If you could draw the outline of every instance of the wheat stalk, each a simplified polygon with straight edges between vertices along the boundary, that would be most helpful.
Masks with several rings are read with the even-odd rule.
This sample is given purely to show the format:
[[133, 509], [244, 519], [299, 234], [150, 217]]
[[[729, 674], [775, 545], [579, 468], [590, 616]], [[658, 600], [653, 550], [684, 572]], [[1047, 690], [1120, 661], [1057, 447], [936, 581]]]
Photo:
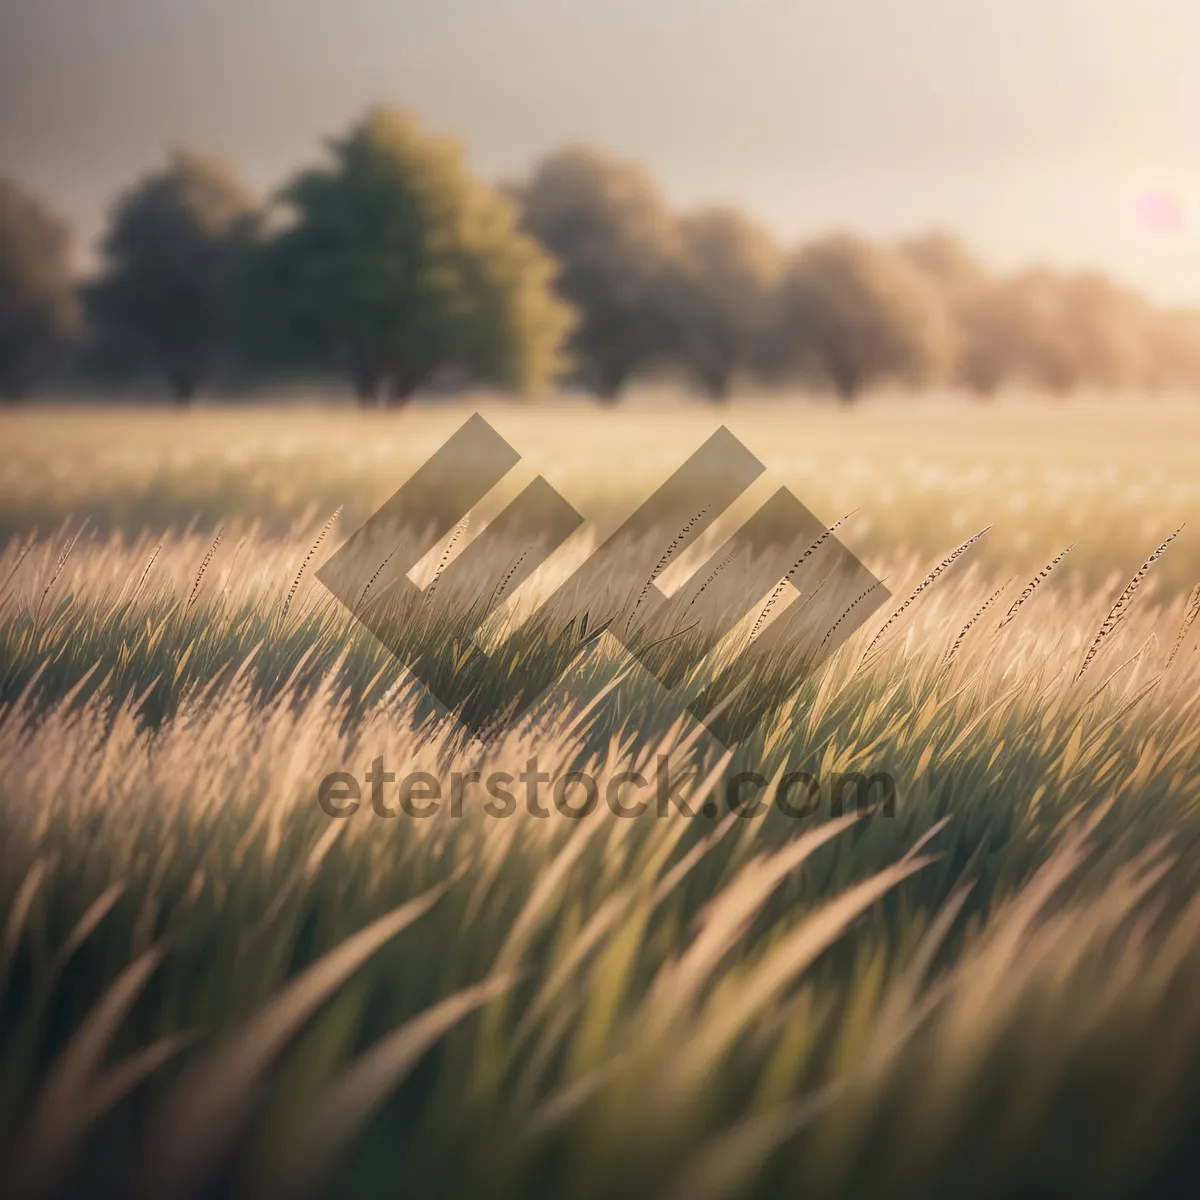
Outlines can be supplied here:
[[[794, 610], [796, 616], [804, 612], [807, 607], [811, 605], [827, 585], [831, 576], [827, 576], [807, 595], [801, 600], [797, 602], [798, 607]], [[747, 645], [753, 645], [761, 628], [757, 625], [752, 631]]]
[[1087, 653], [1076, 677], [1076, 683], [1087, 670], [1107, 637], [1116, 627], [1127, 611], [1135, 593], [1149, 571], [1185, 526], [1181, 525], [1177, 530], [1166, 538], [1148, 558], [1135, 574], [1103, 621]]
[[150, 557], [139, 579], [133, 595], [134, 599], [138, 595], [156, 560], [163, 547], [163, 543], [161, 541], [155, 548]]
[[997, 627], [996, 632], [1003, 628], [1012, 621], [1020, 608], [1030, 597], [1038, 586], [1071, 551], [1077, 543], [1072, 543], [1053, 559], [1030, 581], [1017, 599], [1013, 604]]
[[1168, 670], [1177, 656], [1190, 629], [1200, 614], [1200, 583], [1192, 591], [1178, 632], [1164, 670]]
[[328, 519], [320, 531], [300, 567], [292, 583], [283, 605], [281, 616], [286, 616], [308, 564], [312, 559], [332, 526], [340, 514], [341, 507], [340, 505]]
[[210, 546], [200, 566], [185, 608], [185, 615], [189, 610], [195, 599], [206, 571], [223, 537], [224, 526], [220, 526], [213, 542]]
[[529, 552], [528, 546], [515, 560], [500, 581], [489, 602], [488, 607], [489, 611], [498, 603], [503, 596], [508, 585]]
[[457, 525], [448, 542], [430, 583], [424, 594], [426, 604], [430, 600], [443, 573], [449, 561], [455, 546], [469, 524], [470, 514], [468, 513]]
[[818, 649], [818, 655], [845, 619], [857, 605], [877, 588], [883, 585], [884, 580], [878, 580], [864, 591], [846, 608], [826, 634]]
[[389, 553], [382, 562], [368, 581], [361, 594], [355, 610], [360, 609], [369, 591], [399, 548], [399, 543]]
[[34, 617], [34, 625], [36, 626], [42, 605], [50, 591], [59, 577], [77, 542], [87, 525], [86, 518], [73, 538], [64, 545], [51, 576], [40, 595]]
[[688, 536], [695, 526], [708, 510], [709, 506], [705, 506], [688, 521], [663, 553], [645, 582], [632, 611], [626, 621], [626, 628], [627, 632], [637, 611], [654, 582], [670, 562], [679, 546]]
[[864, 653], [864, 660], [879, 643], [893, 624], [929, 586], [933, 584], [954, 562], [994, 526], [989, 525], [968, 539], [942, 560], [922, 581], [903, 603], [889, 618], [873, 639]]
[[717, 565], [694, 595], [688, 606], [689, 610], [698, 600], [702, 594], [715, 579], [720, 572], [732, 561], [736, 553], [736, 547]]
[[954, 657], [968, 634], [974, 625], [990, 608], [999, 597], [1011, 584], [1011, 579], [993, 593], [988, 598], [976, 611], [972, 617], [964, 626], [947, 653], [943, 663], [948, 664]]
[[828, 527], [817, 538], [793, 564], [776, 586], [759, 615], [752, 630], [750, 640], [753, 641], [781, 595], [805, 561], [843, 524], [859, 510], [855, 509], [848, 513]]

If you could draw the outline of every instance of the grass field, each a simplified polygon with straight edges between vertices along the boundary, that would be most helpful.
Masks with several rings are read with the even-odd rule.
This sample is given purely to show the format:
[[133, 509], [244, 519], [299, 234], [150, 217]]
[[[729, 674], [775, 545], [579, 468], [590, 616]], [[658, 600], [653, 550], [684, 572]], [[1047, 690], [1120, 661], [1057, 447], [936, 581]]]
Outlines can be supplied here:
[[[522, 485], [542, 473], [590, 522], [497, 613], [510, 664], [551, 652], [530, 613], [546, 589], [723, 421], [768, 468], [727, 520], [669, 566], [678, 575], [782, 483], [837, 530], [892, 594], [821, 670], [795, 681], [781, 659], [737, 703], [774, 712], [728, 755], [606, 637], [587, 644], [557, 688], [496, 737], [473, 741], [313, 577], [322, 562], [473, 410], [459, 403], [383, 415], [316, 407], [199, 410], [36, 408], [0, 417], [0, 524], [11, 537], [0, 556], [0, 1151], [10, 1195], [660, 1197], [1193, 1196], [1200, 1180], [1200, 653], [1200, 534], [1200, 404], [1007, 401], [969, 406], [933, 399], [840, 409], [780, 400], [718, 409], [660, 399], [620, 407], [479, 405], [523, 460], [479, 510], [452, 554]], [[474, 796], [429, 818], [376, 816], [370, 804], [339, 820], [318, 805], [319, 782], [332, 772], [497, 771], [515, 775], [533, 754], [551, 780], [583, 770], [604, 789], [623, 771], [662, 772], [687, 808], [620, 820], [603, 804], [586, 816], [487, 813]], [[896, 780], [896, 805], [834, 815], [827, 779], [878, 770]], [[452, 614], [406, 616], [412, 644], [452, 674], [465, 661]], [[799, 820], [777, 804], [784, 776], [797, 770], [821, 782], [816, 811]], [[729, 812], [725, 784], [743, 770], [765, 777], [764, 812]], [[901, 608], [950, 553], [988, 525], [991, 529]], [[440, 545], [420, 570], [437, 578], [447, 555]]]
[[[854, 549], [894, 559], [912, 551], [930, 557], [986, 524], [995, 524], [979, 555], [1003, 567], [1036, 568], [1071, 541], [1079, 541], [1068, 571], [1084, 571], [1091, 582], [1132, 572], [1166, 526], [1200, 520], [1200, 478], [1193, 467], [1200, 412], [1185, 400], [959, 402], [952, 399], [866, 403], [849, 410], [785, 399], [722, 407], [672, 403], [670, 395], [610, 412], [582, 401], [553, 407], [483, 402], [479, 407], [524, 458], [499, 491], [506, 495], [540, 472], [587, 517], [603, 522], [634, 508], [717, 424], [724, 422], [769, 468], [756, 495], [786, 484], [816, 513], [834, 519], [854, 507], [860, 510], [841, 535]], [[399, 415], [350, 409], [235, 408], [187, 413], [146, 408], [31, 410], [4, 415], [5, 453], [0, 476], [0, 531], [52, 533], [66, 517], [89, 515], [93, 530], [155, 533], [171, 525], [209, 532], [222, 522], [260, 520], [265, 533], [288, 533], [341, 507], [347, 529], [364, 519], [477, 405], [428, 404]], [[1179, 546], [1155, 574], [1186, 591], [1199, 573], [1200, 551]]]

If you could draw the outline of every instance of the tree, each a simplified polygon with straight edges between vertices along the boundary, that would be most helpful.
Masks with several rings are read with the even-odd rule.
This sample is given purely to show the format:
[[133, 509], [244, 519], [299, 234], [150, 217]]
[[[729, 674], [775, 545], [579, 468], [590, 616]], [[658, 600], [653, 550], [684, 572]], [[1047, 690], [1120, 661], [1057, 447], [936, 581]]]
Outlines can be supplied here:
[[1167, 308], [1154, 311], [1147, 331], [1150, 365], [1148, 384], [1157, 389], [1186, 388], [1193, 391], [1200, 387], [1200, 310], [1185, 308]]
[[768, 355], [770, 329], [783, 265], [782, 251], [772, 236], [742, 213], [733, 208], [709, 208], [684, 216], [680, 222], [686, 260], [680, 283], [686, 314], [687, 355], [689, 364], [710, 395], [719, 400], [727, 396], [736, 372], [762, 368]]
[[468, 173], [458, 142], [424, 134], [410, 115], [376, 108], [331, 146], [332, 164], [300, 174], [280, 193], [292, 221], [265, 250], [263, 268], [291, 338], [347, 369], [362, 401], [405, 400], [437, 369], [455, 365], [500, 385], [527, 390], [550, 378], [561, 366], [560, 348], [573, 317], [553, 293], [554, 264], [533, 239], [519, 232], [515, 204]]
[[976, 296], [990, 285], [991, 277], [987, 269], [968, 247], [951, 234], [935, 231], [901, 241], [899, 250], [936, 285], [941, 293], [953, 303]]
[[1062, 275], [1046, 268], [1030, 269], [996, 281], [962, 243], [945, 234], [931, 234], [902, 243], [900, 248], [936, 286], [954, 319], [957, 345], [955, 377], [976, 390], [987, 394], [1009, 381], [1060, 392], [1082, 383], [1113, 391], [1144, 386], [1160, 386], [1170, 378], [1170, 319], [1136, 293], [1093, 271]]
[[684, 347], [683, 315], [679, 308], [679, 280], [686, 264], [681, 229], [652, 181], [641, 169], [589, 147], [575, 145], [550, 156], [537, 167], [523, 191], [523, 226], [558, 259], [557, 291], [577, 310], [580, 318], [572, 344], [577, 355], [590, 368], [597, 391], [604, 399], [613, 399], [636, 371], [679, 354]]
[[104, 268], [99, 280], [87, 292], [88, 307], [98, 336], [132, 367], [148, 367], [163, 372], [178, 402], [186, 403], [230, 354], [235, 340], [235, 291], [237, 275], [256, 231], [256, 209], [252, 197], [228, 166], [217, 159], [188, 150], [178, 150], [165, 170], [146, 178], [118, 201], [103, 247]]
[[1154, 315], [1150, 305], [1136, 292], [1118, 285], [1096, 272], [1081, 272], [1061, 280], [1065, 318], [1064, 336], [1068, 343], [1077, 381], [1111, 391], [1127, 390], [1150, 384], [1154, 373], [1153, 350], [1150, 328]]
[[898, 250], [922, 272], [938, 293], [950, 319], [953, 338], [952, 364], [948, 373], [953, 380], [981, 392], [990, 392], [1000, 380], [991, 378], [983, 368], [990, 352], [979, 317], [991, 293], [993, 278], [983, 263], [955, 236], [941, 232], [931, 232], [900, 242]]
[[65, 223], [37, 198], [10, 179], [0, 178], [0, 397], [13, 402], [24, 395], [67, 342], [78, 332], [79, 314], [69, 263], [69, 231]]
[[1069, 294], [1060, 277], [1048, 268], [1029, 269], [1000, 280], [973, 305], [971, 319], [973, 332], [966, 370], [972, 385], [987, 393], [1006, 381], [1060, 393], [1068, 391], [1079, 381], [1081, 370], [1079, 351], [1069, 332], [1074, 317]]
[[946, 308], [927, 276], [901, 253], [854, 236], [837, 234], [801, 248], [786, 269], [781, 291], [780, 314], [782, 328], [797, 366], [813, 369], [833, 386], [843, 400], [851, 401], [868, 385], [888, 378], [919, 385], [943, 376], [953, 353], [952, 327]]

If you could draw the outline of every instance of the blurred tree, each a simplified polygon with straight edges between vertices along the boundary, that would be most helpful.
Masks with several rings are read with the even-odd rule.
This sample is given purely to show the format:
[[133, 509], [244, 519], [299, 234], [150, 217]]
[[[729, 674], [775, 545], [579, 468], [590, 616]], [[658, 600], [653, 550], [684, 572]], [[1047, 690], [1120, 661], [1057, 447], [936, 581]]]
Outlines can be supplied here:
[[955, 382], [984, 393], [990, 393], [999, 381], [991, 379], [986, 372], [976, 373], [980, 365], [987, 357], [987, 345], [978, 345], [978, 339], [986, 335], [978, 315], [989, 297], [993, 280], [987, 268], [958, 238], [943, 232], [931, 232], [901, 242], [898, 248], [929, 280], [942, 300], [950, 320], [953, 340], [952, 359], [947, 375]]
[[56, 355], [79, 330], [79, 310], [69, 262], [69, 228], [44, 203], [10, 179], [0, 178], [0, 397], [10, 402], [21, 398], [53, 362]]
[[1200, 310], [1188, 308], [1169, 308], [1157, 310], [1153, 313], [1147, 332], [1149, 366], [1147, 383], [1157, 390], [1187, 389], [1194, 391], [1200, 388]]
[[957, 240], [941, 233], [902, 242], [901, 250], [933, 280], [954, 318], [957, 338], [957, 378], [977, 391], [990, 393], [1007, 381], [1062, 392], [1080, 384], [1114, 392], [1153, 385], [1164, 376], [1157, 347], [1171, 321], [1139, 295], [1092, 271], [1065, 276], [1045, 268], [1024, 271], [1005, 279], [993, 280], [979, 261]]
[[301, 173], [280, 195], [295, 219], [265, 249], [259, 275], [275, 298], [275, 308], [292, 340], [348, 369], [361, 400], [404, 400], [436, 370], [454, 365], [501, 385], [528, 391], [561, 369], [560, 347], [572, 324], [572, 313], [553, 293], [554, 264], [533, 239], [519, 232], [514, 203], [470, 176], [457, 141], [424, 135], [413, 118], [403, 112], [375, 109], [332, 146], [333, 165]]
[[1005, 380], [1062, 394], [1081, 384], [1115, 392], [1154, 384], [1158, 369], [1155, 363], [1155, 328], [1162, 319], [1140, 296], [1093, 272], [1064, 276], [1045, 268], [1026, 270], [999, 282], [972, 309], [973, 338], [968, 374], [981, 390], [990, 390]]
[[787, 266], [781, 290], [780, 324], [796, 366], [820, 373], [846, 402], [854, 399], [866, 386], [886, 378], [920, 386], [944, 377], [953, 356], [953, 329], [946, 307], [928, 277], [902, 253], [850, 235], [832, 235], [802, 248]]
[[104, 270], [85, 295], [96, 336], [130, 367], [149, 367], [164, 373], [178, 402], [187, 403], [205, 380], [231, 357], [236, 337], [236, 290], [238, 274], [254, 238], [258, 217], [254, 200], [229, 167], [220, 160], [188, 150], [176, 150], [167, 169], [144, 180], [119, 200], [103, 246]]
[[1077, 382], [1110, 391], [1130, 390], [1148, 385], [1153, 375], [1151, 327], [1155, 315], [1150, 305], [1136, 292], [1119, 286], [1100, 274], [1085, 271], [1062, 280], [1065, 321], [1064, 335], [1069, 345]]
[[946, 232], [934, 231], [900, 242], [900, 250], [936, 284], [941, 292], [953, 302], [972, 298], [982, 292], [992, 281], [987, 268], [961, 240]]
[[679, 279], [681, 290], [680, 304], [684, 306], [688, 364], [711, 396], [717, 399], [726, 399], [736, 372], [762, 370], [768, 360], [774, 308], [783, 268], [783, 252], [777, 243], [765, 230], [735, 208], [708, 208], [682, 217], [680, 224], [686, 257], [685, 268]]
[[1072, 316], [1069, 295], [1060, 276], [1045, 267], [1026, 270], [1000, 280], [977, 300], [971, 311], [972, 333], [966, 365], [967, 378], [979, 391], [987, 393], [1008, 382], [1059, 393], [1067, 392], [1080, 380], [1079, 352], [1070, 335]]
[[577, 355], [590, 370], [598, 394], [605, 399], [613, 399], [637, 370], [680, 356], [686, 348], [685, 313], [681, 308], [680, 279], [686, 274], [686, 256], [679, 226], [650, 177], [636, 166], [589, 147], [573, 146], [551, 155], [538, 166], [523, 192], [523, 224], [558, 260], [557, 290], [581, 315], [572, 344]]

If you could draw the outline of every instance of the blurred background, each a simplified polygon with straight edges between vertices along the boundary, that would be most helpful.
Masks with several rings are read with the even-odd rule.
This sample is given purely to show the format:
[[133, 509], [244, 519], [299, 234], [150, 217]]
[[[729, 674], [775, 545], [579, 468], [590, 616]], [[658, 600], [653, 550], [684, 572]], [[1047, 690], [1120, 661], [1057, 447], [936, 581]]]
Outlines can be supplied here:
[[1200, 385], [1200, 251], [1193, 113], [1200, 110], [1200, 33], [1185, 0], [1104, 0], [808, 3], [659, 0], [654, 4], [382, 0], [179, 4], [137, 0], [6, 3], [0, 39], [0, 387], [9, 401], [33, 394], [245, 395], [281, 383], [388, 404], [473, 383], [528, 392], [563, 384], [612, 400], [635, 382], [654, 378], [717, 400], [748, 387], [830, 392], [848, 401], [882, 384], [992, 394], [1005, 389], [1183, 391]]
[[[1200, 182], [1191, 115], [1200, 110], [1200, 30], [1183, 0], [941, 3], [619, 0], [600, 9], [550, 0], [163, 4], [14, 0], [0, 17], [0, 385], [7, 410], [0, 478], [0, 532], [23, 534], [87, 516], [95, 531], [120, 533], [257, 520], [276, 533], [342, 506], [343, 521], [365, 517], [472, 410], [480, 409], [593, 520], [623, 512], [722, 421], [828, 520], [859, 507], [846, 535], [861, 553], [935, 552], [984, 523], [998, 525], [979, 553], [1020, 568], [1081, 540], [1065, 570], [1096, 582], [1135, 567], [1146, 545], [1200, 510], [1190, 451], [1200, 433]], [[1188, 588], [1196, 559], [1185, 552], [1164, 563], [1157, 578]]]
[[[0, 5], [0, 1195], [26, 1197], [423, 1196], [597, 1200], [1171, 1198], [1200, 1196], [1200, 473], [1200, 22], [1192, 0], [4, 0]], [[651, 591], [765, 577], [734, 545], [739, 523], [785, 486], [820, 520], [821, 536], [693, 662], [709, 631], [671, 604], [672, 630], [649, 644], [683, 683], [669, 693], [610, 635], [597, 600], [566, 589], [569, 617], [542, 603], [721, 424], [766, 468], [729, 509], [650, 531], [602, 579], [628, 635], [645, 633]], [[380, 642], [321, 585], [328, 556], [476, 411], [521, 460], [413, 569], [429, 589], [393, 614], [397, 641]], [[491, 819], [477, 790], [443, 820], [377, 819], [377, 772], [518, 773], [535, 761], [558, 783], [656, 777], [696, 807], [626, 821], [557, 811]], [[586, 521], [546, 559], [515, 525], [481, 582], [487, 520], [539, 473]], [[516, 725], [473, 739], [420, 686], [408, 663], [503, 712], [521, 680], [558, 679]], [[764, 630], [731, 710], [753, 733], [726, 755], [687, 709]], [[706, 802], [757, 774], [772, 798], [796, 770], [823, 782], [812, 820]], [[833, 535], [881, 581], [842, 609], [809, 556]], [[801, 612], [838, 650], [810, 672], [774, 636]], [[318, 807], [322, 779], [365, 782], [353, 821]], [[390, 605], [394, 546], [361, 589], [356, 612]], [[895, 812], [867, 808], [868, 774], [895, 781]], [[859, 811], [837, 821], [832, 782], [849, 779]]]

